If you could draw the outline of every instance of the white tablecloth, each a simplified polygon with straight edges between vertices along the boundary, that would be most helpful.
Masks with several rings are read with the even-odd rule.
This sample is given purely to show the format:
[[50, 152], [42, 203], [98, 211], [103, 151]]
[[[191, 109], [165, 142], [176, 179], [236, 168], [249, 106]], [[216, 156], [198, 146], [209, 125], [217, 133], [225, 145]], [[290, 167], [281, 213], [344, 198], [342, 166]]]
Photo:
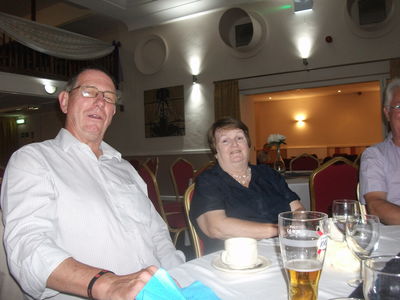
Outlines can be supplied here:
[[[240, 274], [228, 273], [214, 269], [211, 265], [212, 260], [220, 253], [218, 252], [205, 256], [199, 259], [193, 260], [171, 270], [170, 273], [183, 287], [188, 285], [197, 280], [213, 289], [216, 294], [223, 300], [238, 300], [242, 299], [246, 300], [261, 299], [287, 300], [287, 286], [284, 271], [281, 266], [279, 243], [278, 238], [259, 241], [259, 253], [272, 261], [272, 265], [267, 269], [258, 273], [244, 274]], [[319, 300], [327, 300], [335, 297], [348, 296], [354, 289], [345, 282], [353, 278], [358, 274], [337, 271], [330, 267], [324, 266], [321, 277], [319, 287]], [[400, 250], [400, 226], [382, 226], [381, 235], [378, 248], [373, 254], [397, 254]]]
[[309, 177], [304, 176], [304, 177], [287, 178], [286, 181], [288, 184], [289, 188], [299, 196], [302, 203], [306, 210], [310, 210], [311, 205], [310, 204], [309, 182]]

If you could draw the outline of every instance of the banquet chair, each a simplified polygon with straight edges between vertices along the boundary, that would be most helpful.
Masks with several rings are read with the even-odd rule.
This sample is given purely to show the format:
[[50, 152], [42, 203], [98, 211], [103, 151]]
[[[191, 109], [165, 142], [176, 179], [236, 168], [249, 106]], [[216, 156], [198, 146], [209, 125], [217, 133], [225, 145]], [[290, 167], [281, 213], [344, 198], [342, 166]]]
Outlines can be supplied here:
[[140, 164], [139, 160], [135, 159], [131, 158], [133, 159], [130, 159], [128, 160], [131, 165], [137, 170], [138, 170], [138, 169], [140, 165]]
[[155, 176], [156, 177], [157, 177], [158, 171], [159, 162], [159, 158], [157, 157], [150, 157], [152, 158], [147, 158], [143, 163], [144, 165], [145, 163]]
[[193, 183], [197, 177], [198, 176], [206, 170], [214, 166], [217, 163], [214, 161], [209, 161], [209, 162], [199, 169], [194, 172], [193, 179]]
[[180, 234], [184, 232], [187, 228], [184, 207], [181, 202], [173, 201], [162, 201], [160, 197], [159, 189], [157, 181], [155, 176], [146, 164], [142, 164], [139, 168], [138, 172], [147, 185], [148, 195], [154, 206], [157, 211], [164, 220], [168, 226], [168, 228], [172, 236], [174, 245], [176, 246]]
[[182, 200], [186, 190], [191, 183], [193, 179], [194, 171], [194, 167], [190, 162], [185, 159], [181, 158], [177, 158], [170, 167], [170, 173], [173, 184], [176, 197], [177, 201]]
[[334, 199], [357, 199], [358, 169], [351, 161], [343, 157], [335, 157], [330, 160], [313, 171], [309, 178], [309, 182], [311, 203], [311, 210], [328, 213], [327, 214], [331, 215], [332, 203]]
[[320, 166], [320, 164], [318, 158], [313, 155], [307, 154], [308, 153], [304, 153], [290, 160], [290, 164], [289, 167], [291, 171], [297, 171], [301, 170], [306, 171], [304, 170], [310, 171], [314, 170]]
[[190, 234], [195, 253], [196, 258], [198, 258], [204, 255], [204, 250], [203, 243], [196, 231], [196, 230], [193, 224], [191, 223], [189, 215], [192, 198], [194, 191], [195, 184], [193, 182], [187, 189], [184, 196], [184, 203], [186, 216]]

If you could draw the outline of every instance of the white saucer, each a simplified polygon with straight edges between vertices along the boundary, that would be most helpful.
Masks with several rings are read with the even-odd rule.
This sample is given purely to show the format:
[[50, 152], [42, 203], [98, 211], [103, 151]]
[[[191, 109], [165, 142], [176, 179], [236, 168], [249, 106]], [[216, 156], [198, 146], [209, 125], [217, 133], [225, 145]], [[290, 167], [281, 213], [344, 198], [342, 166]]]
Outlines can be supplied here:
[[221, 261], [221, 259], [220, 255], [219, 255], [214, 258], [212, 262], [212, 266], [218, 270], [226, 272], [235, 273], [249, 273], [258, 272], [264, 270], [270, 266], [272, 262], [268, 259], [262, 256], [258, 256], [258, 261], [256, 266], [251, 268], [241, 269], [233, 269], [231, 268], [226, 264]]

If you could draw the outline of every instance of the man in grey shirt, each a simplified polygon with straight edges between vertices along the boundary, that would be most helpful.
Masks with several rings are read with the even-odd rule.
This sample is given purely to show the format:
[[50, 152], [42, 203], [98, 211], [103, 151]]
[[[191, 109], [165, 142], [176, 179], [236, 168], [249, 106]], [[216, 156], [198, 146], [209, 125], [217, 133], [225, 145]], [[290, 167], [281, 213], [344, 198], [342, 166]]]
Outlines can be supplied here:
[[382, 223], [394, 225], [395, 224], [400, 224], [400, 79], [396, 78], [387, 87], [385, 95], [385, 100], [383, 110], [386, 117], [390, 125], [391, 132], [383, 142], [368, 148], [364, 152], [361, 158], [360, 181], [360, 189], [361, 201], [366, 204], [369, 213], [379, 216]]

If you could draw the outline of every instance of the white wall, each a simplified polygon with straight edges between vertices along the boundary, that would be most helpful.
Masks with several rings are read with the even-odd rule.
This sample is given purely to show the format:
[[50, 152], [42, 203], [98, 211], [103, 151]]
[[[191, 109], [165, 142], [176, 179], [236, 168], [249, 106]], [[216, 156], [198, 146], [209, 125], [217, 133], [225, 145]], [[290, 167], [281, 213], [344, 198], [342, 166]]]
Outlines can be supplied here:
[[[325, 72], [327, 78], [342, 78], [341, 82], [345, 82], [348, 75], [342, 68], [331, 69], [327, 67], [384, 60], [398, 57], [400, 52], [400, 19], [396, 20], [397, 24], [388, 32], [373, 38], [366, 38], [354, 33], [345, 17], [345, 0], [314, 0], [314, 8], [312, 12], [301, 15], [293, 14], [292, 9], [280, 10], [276, 8], [293, 1], [272, 0], [241, 6], [246, 11], [259, 13], [268, 25], [268, 33], [265, 43], [257, 54], [248, 58], [239, 58], [224, 44], [219, 35], [218, 22], [225, 10], [219, 11], [193, 18], [146, 29], [130, 32], [119, 32], [118, 40], [121, 41], [121, 63], [124, 76], [123, 91], [124, 95], [125, 111], [117, 114], [107, 136], [107, 140], [126, 155], [155, 154], [173, 154], [185, 151], [201, 151], [206, 148], [205, 137], [206, 131], [213, 121], [213, 82], [226, 79], [244, 78], [306, 70], [298, 55], [295, 45], [295, 39], [306, 33], [312, 33], [314, 44], [307, 68], [311, 70], [295, 78], [300, 86], [304, 77], [320, 68], [328, 68]], [[143, 94], [145, 90], [177, 85], [184, 84], [185, 90], [186, 136], [181, 137], [144, 138], [144, 115]], [[159, 72], [149, 75], [140, 73], [134, 63], [135, 48], [145, 39], [152, 34], [160, 35], [166, 42], [168, 47], [168, 57]], [[190, 60], [195, 55], [201, 60], [199, 76], [200, 92], [197, 97], [192, 96]], [[334, 43], [326, 43], [324, 38], [328, 35], [332, 36]], [[384, 76], [389, 72], [389, 64], [385, 64]], [[314, 86], [319, 84], [313, 80]], [[279, 85], [286, 84], [282, 80]]]

